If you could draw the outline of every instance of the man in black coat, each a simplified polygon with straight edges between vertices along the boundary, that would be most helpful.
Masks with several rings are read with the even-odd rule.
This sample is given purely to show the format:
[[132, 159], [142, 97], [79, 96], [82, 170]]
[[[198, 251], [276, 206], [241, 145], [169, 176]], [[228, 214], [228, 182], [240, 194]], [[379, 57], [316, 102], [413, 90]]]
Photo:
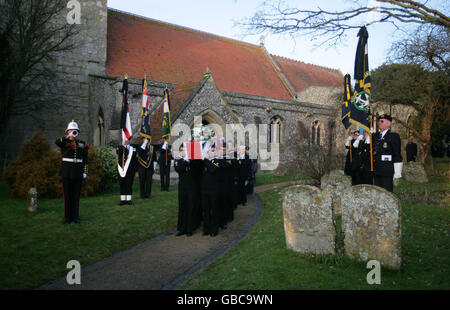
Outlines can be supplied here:
[[122, 145], [118, 146], [116, 152], [118, 156], [118, 165], [117, 167], [119, 176], [120, 192], [120, 199], [119, 205], [135, 205], [132, 201], [132, 188], [136, 171], [138, 167], [136, 147], [137, 148], [141, 146], [136, 144], [130, 145], [129, 140], [123, 140]]
[[152, 179], [154, 172], [154, 164], [156, 161], [156, 153], [153, 146], [148, 144], [148, 140], [144, 138], [144, 141], [140, 141], [143, 143], [137, 149], [138, 171], [139, 175], [140, 187], [140, 197], [144, 199], [151, 198]]
[[161, 191], [169, 191], [170, 181], [170, 172], [171, 162], [173, 158], [172, 156], [171, 147], [167, 142], [163, 141], [162, 142], [160, 146], [160, 150], [159, 165], [160, 169], [161, 187]]
[[417, 155], [418, 151], [417, 144], [413, 142], [413, 138], [409, 138], [406, 146], [406, 150], [407, 162], [414, 161], [415, 163]]
[[203, 163], [204, 170], [203, 170], [201, 191], [202, 199], [203, 225], [203, 235], [209, 235], [213, 237], [217, 235], [221, 218], [220, 205], [221, 207], [220, 197], [219, 180], [218, 180], [222, 161], [219, 161], [215, 153], [215, 147], [214, 145], [210, 147], [206, 147], [207, 151]]
[[239, 167], [239, 203], [242, 203], [243, 206], [245, 206], [247, 202], [248, 185], [251, 178], [251, 161], [248, 154], [246, 154], [244, 146], [240, 146], [238, 150], [238, 159], [237, 159]]
[[359, 131], [354, 131], [352, 136], [349, 136], [345, 144], [346, 149], [348, 149], [345, 166], [344, 170], [345, 174], [351, 176], [352, 180], [352, 185], [357, 185], [362, 183], [362, 179], [360, 167], [361, 165], [360, 161], [359, 148], [359, 144], [363, 137], [359, 135]]
[[392, 119], [390, 115], [385, 114], [379, 117], [378, 122], [378, 127], [380, 131], [374, 134], [373, 135], [373, 145], [374, 167], [374, 185], [382, 187], [391, 192], [393, 192], [393, 178], [401, 178], [402, 169], [401, 140], [398, 134], [390, 130]]
[[360, 168], [361, 184], [373, 184], [373, 174], [371, 170], [371, 166], [370, 143], [370, 135], [365, 131], [364, 130], [363, 139], [360, 141], [358, 149], [360, 161]]
[[79, 204], [82, 182], [87, 176], [88, 170], [88, 153], [89, 147], [85, 142], [77, 139], [78, 134], [80, 130], [77, 123], [72, 120], [68, 125], [65, 136], [56, 140], [55, 143], [61, 149], [62, 159], [62, 164], [60, 174], [63, 186], [64, 208], [65, 224], [68, 224], [72, 222], [80, 223], [79, 214]]
[[193, 231], [197, 228], [199, 222], [197, 218], [198, 215], [197, 204], [195, 200], [196, 196], [195, 188], [197, 185], [194, 178], [189, 160], [185, 158], [185, 152], [182, 144], [179, 149], [180, 153], [174, 163], [174, 169], [179, 174], [178, 193], [178, 218], [177, 229], [178, 231], [177, 236], [185, 235], [192, 236]]

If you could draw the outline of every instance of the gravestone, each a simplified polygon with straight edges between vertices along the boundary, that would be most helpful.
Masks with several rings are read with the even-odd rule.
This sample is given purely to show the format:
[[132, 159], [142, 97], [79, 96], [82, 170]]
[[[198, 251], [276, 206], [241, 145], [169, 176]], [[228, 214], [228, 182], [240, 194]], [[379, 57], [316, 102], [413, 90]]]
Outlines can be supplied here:
[[364, 261], [375, 260], [379, 261], [381, 265], [395, 269], [399, 269], [401, 265], [401, 206], [398, 198], [391, 193], [382, 188], [371, 185], [357, 185], [352, 187], [351, 199], [346, 203], [346, 207], [342, 209], [342, 222], [344, 234], [344, 243], [345, 253], [352, 258]]
[[284, 225], [287, 248], [303, 253], [326, 254], [335, 254], [335, 231], [332, 219], [332, 215], [331, 196], [326, 192], [319, 189], [319, 188], [307, 185], [295, 185], [287, 188], [282, 191], [283, 195], [283, 207]]
[[32, 213], [37, 211], [37, 192], [36, 188], [30, 188], [29, 192], [28, 193], [28, 208], [27, 206], [28, 211]]
[[418, 183], [424, 183], [428, 182], [428, 180], [426, 172], [423, 165], [421, 163], [417, 162], [410, 162], [408, 163], [404, 163], [403, 166], [402, 176], [406, 181]]
[[341, 213], [342, 202], [346, 201], [349, 192], [351, 192], [352, 184], [350, 176], [345, 175], [343, 170], [334, 170], [329, 173], [321, 178], [321, 189], [327, 191], [331, 195], [332, 199], [332, 205], [334, 214], [340, 215]]

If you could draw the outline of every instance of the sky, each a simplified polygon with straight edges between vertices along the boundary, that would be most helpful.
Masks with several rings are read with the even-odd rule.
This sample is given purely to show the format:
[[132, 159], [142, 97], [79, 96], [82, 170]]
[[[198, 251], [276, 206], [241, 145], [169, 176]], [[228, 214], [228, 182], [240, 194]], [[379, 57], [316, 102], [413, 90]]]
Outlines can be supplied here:
[[[263, 0], [126, 0], [108, 0], [108, 7], [150, 18], [242, 41], [259, 45], [261, 35], [243, 36], [244, 30], [236, 26], [234, 22], [253, 15]], [[330, 68], [339, 70], [344, 74], [349, 73], [353, 78], [354, 62], [358, 38], [357, 29], [348, 32], [347, 42], [331, 47], [314, 47], [315, 42], [308, 38], [299, 36], [294, 39], [287, 35], [265, 34], [264, 43], [265, 47], [271, 54]], [[395, 29], [390, 25], [385, 25], [372, 25], [368, 27], [369, 36], [368, 47], [369, 63], [370, 71], [386, 62], [387, 52], [394, 39], [393, 34]], [[318, 4], [322, 8], [340, 10], [347, 7], [349, 0], [296, 0], [287, 0], [295, 5], [304, 8], [317, 8]], [[375, 0], [367, 0], [370, 5]]]

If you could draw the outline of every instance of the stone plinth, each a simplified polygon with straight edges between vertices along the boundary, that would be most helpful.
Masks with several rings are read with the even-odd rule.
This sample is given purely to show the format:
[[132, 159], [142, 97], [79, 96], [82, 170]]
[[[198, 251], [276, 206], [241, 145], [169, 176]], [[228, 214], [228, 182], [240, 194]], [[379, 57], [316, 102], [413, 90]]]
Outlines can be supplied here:
[[325, 192], [316, 187], [305, 185], [294, 185], [283, 190], [283, 205], [284, 223], [286, 242], [288, 248], [301, 253], [328, 254], [335, 254], [335, 230], [332, 221], [332, 217], [331, 196]]

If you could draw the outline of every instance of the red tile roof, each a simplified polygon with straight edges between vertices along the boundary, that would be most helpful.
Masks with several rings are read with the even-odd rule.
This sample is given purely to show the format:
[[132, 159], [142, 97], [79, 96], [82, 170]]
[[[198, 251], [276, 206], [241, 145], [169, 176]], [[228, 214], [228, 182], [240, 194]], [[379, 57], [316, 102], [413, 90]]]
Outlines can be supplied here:
[[164, 82], [169, 82], [180, 85], [200, 81], [208, 66], [211, 71], [215, 82], [220, 90], [272, 98], [290, 100], [294, 97], [283, 83], [262, 47], [182, 27], [124, 13], [109, 9], [108, 14], [107, 49], [107, 75], [114, 77], [127, 73], [131, 77], [142, 78], [146, 70], [148, 79]]
[[311, 86], [334, 86], [339, 87], [343, 85], [343, 75], [339, 70], [327, 68], [282, 57], [272, 55], [272, 57], [279, 67], [294, 88], [296, 92], [300, 92]]

